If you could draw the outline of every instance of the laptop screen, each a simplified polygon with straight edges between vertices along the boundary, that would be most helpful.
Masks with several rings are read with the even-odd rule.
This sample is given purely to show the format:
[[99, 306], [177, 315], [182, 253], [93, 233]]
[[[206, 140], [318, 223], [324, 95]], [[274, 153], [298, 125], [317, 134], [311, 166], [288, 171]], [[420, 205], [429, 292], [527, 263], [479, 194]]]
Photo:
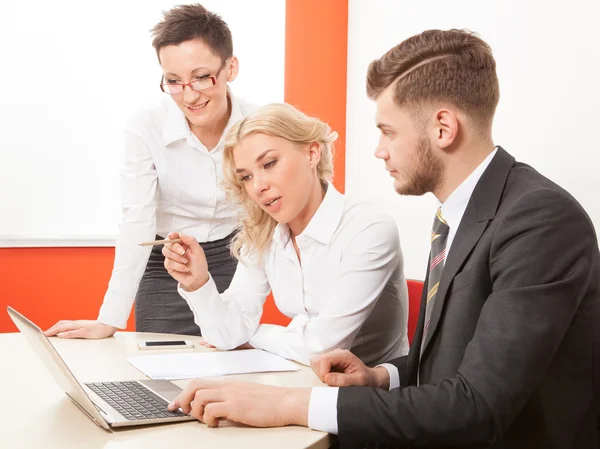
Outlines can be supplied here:
[[101, 416], [94, 405], [61, 357], [49, 340], [44, 334], [40, 328], [20, 313], [10, 307], [7, 307], [7, 312], [17, 327], [24, 336], [40, 359], [62, 389], [68, 395], [94, 419], [98, 424], [107, 429], [110, 427]]

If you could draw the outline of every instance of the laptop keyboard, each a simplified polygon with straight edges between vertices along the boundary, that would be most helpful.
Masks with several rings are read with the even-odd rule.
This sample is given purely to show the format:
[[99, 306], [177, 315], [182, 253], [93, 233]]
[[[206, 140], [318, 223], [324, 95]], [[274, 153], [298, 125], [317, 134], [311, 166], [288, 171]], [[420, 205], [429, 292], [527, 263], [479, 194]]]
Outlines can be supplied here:
[[168, 402], [137, 382], [133, 381], [126, 382], [112, 382], [86, 383], [85, 385], [116, 410], [128, 420], [139, 420], [169, 418], [181, 417], [186, 416], [179, 410], [171, 413], [167, 408]]

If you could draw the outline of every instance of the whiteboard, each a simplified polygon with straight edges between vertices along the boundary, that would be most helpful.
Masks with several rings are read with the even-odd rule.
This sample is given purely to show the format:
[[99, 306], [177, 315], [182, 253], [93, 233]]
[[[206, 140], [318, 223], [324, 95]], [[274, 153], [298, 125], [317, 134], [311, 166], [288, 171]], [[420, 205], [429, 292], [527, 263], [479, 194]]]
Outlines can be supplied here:
[[394, 217], [398, 225], [405, 259], [406, 277], [423, 279], [429, 250], [429, 233], [437, 203], [431, 194], [422, 197], [401, 197], [394, 192], [392, 180], [384, 169], [384, 163], [373, 156], [378, 139], [378, 131], [375, 127], [375, 105], [365, 95], [365, 77], [368, 64], [405, 39], [427, 29], [466, 28], [476, 32], [490, 44], [496, 60], [501, 94], [493, 130], [494, 142], [504, 148], [519, 160], [529, 164], [570, 192], [585, 208], [599, 232], [600, 226], [600, 206], [598, 180], [600, 164], [600, 145], [597, 138], [600, 97], [600, 40], [597, 31], [600, 14], [600, 2], [585, 0], [558, 1], [554, 0], [432, 0], [425, 2], [390, 0], [349, 0], [349, 13], [346, 163], [346, 193], [378, 204]]
[[[162, 17], [162, 11], [184, 2], [151, 0], [108, 0], [97, 2], [32, 0], [28, 2], [3, 2], [0, 11], [3, 20], [0, 29], [1, 62], [0, 81], [0, 246], [113, 245], [120, 218], [120, 201], [118, 187], [124, 126], [130, 115], [165, 96], [158, 88], [161, 73], [149, 31]], [[201, 3], [210, 10], [219, 13], [229, 25], [233, 35], [234, 53], [240, 59], [240, 75], [230, 86], [236, 95], [258, 104], [284, 100], [285, 0], [206, 0]]]

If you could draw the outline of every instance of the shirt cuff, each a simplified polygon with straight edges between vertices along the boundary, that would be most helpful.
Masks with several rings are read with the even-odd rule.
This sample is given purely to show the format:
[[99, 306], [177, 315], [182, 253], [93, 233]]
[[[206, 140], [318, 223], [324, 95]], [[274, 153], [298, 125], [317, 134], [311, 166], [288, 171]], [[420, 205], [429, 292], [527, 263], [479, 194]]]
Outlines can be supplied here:
[[255, 348], [265, 350], [270, 352], [274, 352], [273, 349], [281, 346], [282, 334], [285, 330], [285, 327], [269, 324], [260, 324], [253, 336], [249, 339], [248, 343]]
[[209, 278], [207, 282], [201, 287], [191, 292], [184, 289], [179, 281], [177, 285], [177, 290], [180, 296], [184, 298], [187, 302], [194, 301], [204, 301], [209, 298], [213, 295], [216, 290], [217, 294], [218, 292], [216, 285], [212, 277], [209, 272]]
[[102, 324], [111, 326], [121, 330], [125, 329], [127, 326], [127, 322], [126, 320], [124, 325], [122, 320], [118, 320], [108, 314], [100, 313], [97, 319], [98, 322]]
[[97, 321], [100, 323], [112, 326], [121, 329], [125, 329], [127, 326], [127, 322], [131, 312], [131, 308], [133, 301], [126, 300], [126, 298], [112, 292], [109, 285], [109, 289], [105, 295], [103, 303], [98, 314]]
[[311, 391], [308, 414], [308, 427], [312, 429], [321, 431], [336, 435], [338, 434], [337, 411], [337, 403], [339, 388], [335, 387], [313, 387]]
[[385, 364], [376, 365], [383, 367], [388, 371], [389, 375], [389, 390], [391, 390], [400, 386], [400, 381], [398, 368], [392, 364], [388, 363], [383, 363]]

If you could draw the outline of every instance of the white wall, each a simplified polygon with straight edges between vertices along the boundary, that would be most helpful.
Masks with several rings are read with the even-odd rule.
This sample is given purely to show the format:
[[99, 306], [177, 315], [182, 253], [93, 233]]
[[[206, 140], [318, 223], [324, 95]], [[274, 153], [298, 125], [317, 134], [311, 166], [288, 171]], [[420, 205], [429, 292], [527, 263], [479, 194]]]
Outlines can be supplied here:
[[429, 250], [428, 237], [437, 202], [431, 194], [421, 198], [399, 196], [394, 192], [392, 180], [384, 169], [384, 164], [373, 156], [379, 133], [374, 125], [375, 107], [365, 95], [365, 74], [369, 63], [403, 40], [426, 29], [467, 28], [476, 32], [490, 44], [496, 58], [501, 91], [501, 96], [494, 127], [494, 140], [521, 161], [528, 163], [572, 193], [583, 204], [599, 231], [600, 227], [599, 175], [598, 108], [600, 101], [600, 39], [597, 33], [600, 2], [587, 0], [555, 1], [532, 1], [432, 0], [425, 2], [389, 0], [349, 0], [348, 74], [346, 188], [349, 195], [374, 201], [389, 211], [397, 221], [404, 252], [407, 277], [423, 279]]
[[[111, 243], [117, 231], [120, 214], [118, 175], [122, 151], [121, 139], [124, 123], [132, 112], [164, 96], [158, 87], [161, 73], [151, 41], [149, 30], [162, 18], [161, 11], [185, 2], [153, 0], [106, 0], [99, 2], [31, 0], [27, 2], [4, 2], [1, 7], [0, 49], [0, 246], [59, 244], [74, 245]], [[213, 11], [221, 14], [232, 30], [235, 54], [240, 58], [240, 75], [231, 87], [237, 94], [255, 102], [283, 101], [284, 77], [285, 2], [281, 0], [203, 0], [202, 4]]]

